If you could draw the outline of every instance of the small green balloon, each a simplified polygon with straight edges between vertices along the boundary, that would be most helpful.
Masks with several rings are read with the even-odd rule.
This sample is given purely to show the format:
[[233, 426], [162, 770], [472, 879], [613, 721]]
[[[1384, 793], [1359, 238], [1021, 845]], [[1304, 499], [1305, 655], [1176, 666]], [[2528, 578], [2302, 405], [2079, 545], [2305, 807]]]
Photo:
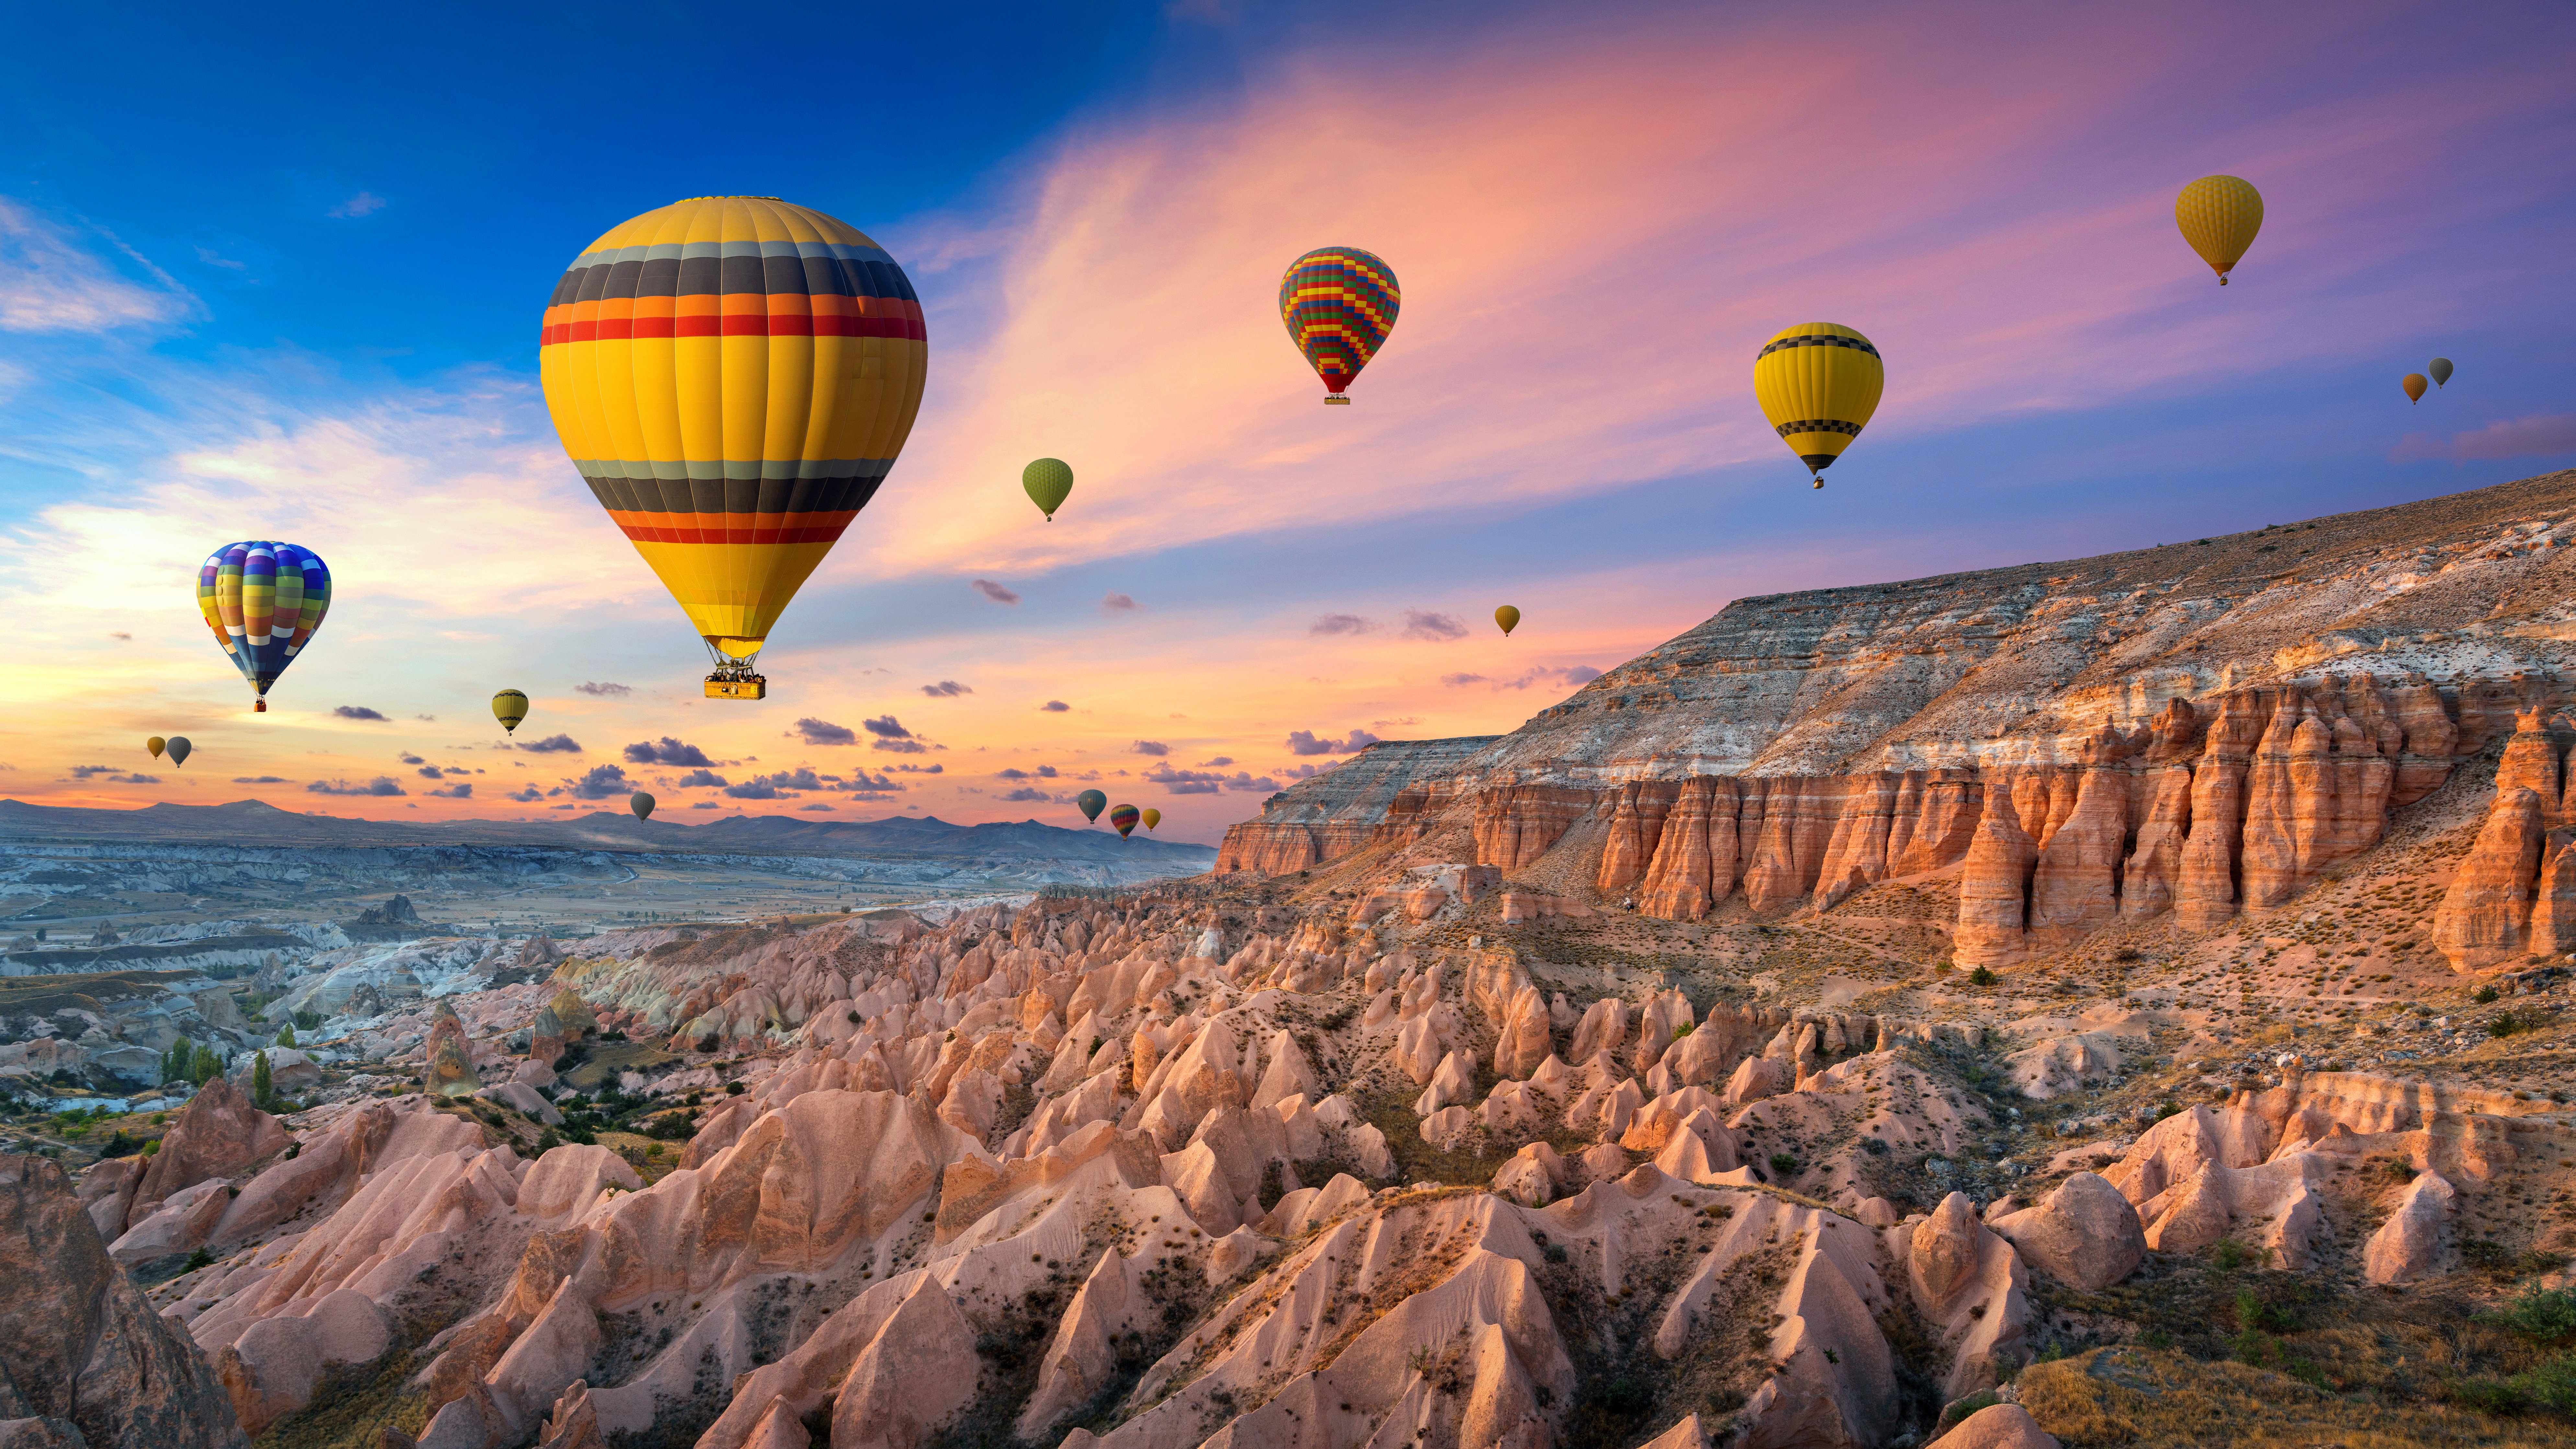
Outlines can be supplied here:
[[1083, 791], [1077, 798], [1076, 804], [1088, 820], [1096, 822], [1101, 812], [1108, 804], [1108, 797], [1102, 792], [1096, 789]]
[[1023, 471], [1023, 486], [1029, 497], [1051, 521], [1053, 513], [1063, 506], [1073, 486], [1074, 480], [1073, 472], [1067, 464], [1055, 458], [1042, 458], [1029, 463]]
[[2438, 388], [2446, 385], [2454, 370], [2454, 366], [2450, 359], [2435, 356], [2428, 365], [2427, 372]]

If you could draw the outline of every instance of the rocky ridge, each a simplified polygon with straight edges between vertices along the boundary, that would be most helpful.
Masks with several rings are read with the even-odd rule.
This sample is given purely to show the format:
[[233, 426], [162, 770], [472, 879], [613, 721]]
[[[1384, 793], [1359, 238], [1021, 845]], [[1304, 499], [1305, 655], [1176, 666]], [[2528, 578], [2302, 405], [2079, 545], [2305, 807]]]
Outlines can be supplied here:
[[[2452, 498], [2098, 559], [1739, 601], [1702, 626], [1603, 676], [1506, 737], [1374, 745], [1348, 764], [1284, 793], [1228, 836], [1217, 870], [1275, 875], [1374, 850], [1379, 870], [1464, 859], [1577, 899], [1690, 922], [1735, 903], [1755, 915], [1827, 910], [1870, 884], [1945, 877], [1956, 881], [1956, 960], [1998, 966], [2077, 943], [2112, 922], [2171, 914], [2194, 930], [2281, 905], [2385, 838], [2392, 813], [2437, 791], [2457, 766], [2508, 744], [2507, 788], [2524, 774], [2547, 791], [2546, 824], [2556, 824], [2571, 725], [2546, 723], [2576, 701], [2576, 685], [2558, 677], [2576, 633], [2576, 474], [2560, 474]], [[2457, 962], [2528, 934], [2521, 926], [2469, 927], [2443, 948]], [[2531, 890], [2539, 869], [2516, 858], [2511, 892]]]

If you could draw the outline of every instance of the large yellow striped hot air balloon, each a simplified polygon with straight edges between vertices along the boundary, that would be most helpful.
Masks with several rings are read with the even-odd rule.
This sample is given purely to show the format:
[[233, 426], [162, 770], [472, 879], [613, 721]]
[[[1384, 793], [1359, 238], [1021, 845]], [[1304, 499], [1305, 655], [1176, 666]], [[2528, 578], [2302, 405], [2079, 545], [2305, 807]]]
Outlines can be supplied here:
[[708, 697], [761, 699], [766, 687], [755, 660], [788, 602], [884, 480], [911, 429], [923, 393], [927, 352], [921, 307], [900, 267], [863, 232], [819, 211], [764, 196], [693, 197], [637, 216], [604, 234], [573, 261], [546, 308], [540, 355], [544, 394], [561, 440], [596, 496], [680, 604], [718, 666], [707, 682]]
[[1815, 487], [1822, 488], [1821, 472], [1840, 456], [1874, 414], [1884, 388], [1883, 361], [1873, 344], [1855, 330], [1833, 323], [1808, 323], [1786, 328], [1769, 339], [1757, 355], [1754, 380], [1757, 401], [1778, 435], [1811, 471]]

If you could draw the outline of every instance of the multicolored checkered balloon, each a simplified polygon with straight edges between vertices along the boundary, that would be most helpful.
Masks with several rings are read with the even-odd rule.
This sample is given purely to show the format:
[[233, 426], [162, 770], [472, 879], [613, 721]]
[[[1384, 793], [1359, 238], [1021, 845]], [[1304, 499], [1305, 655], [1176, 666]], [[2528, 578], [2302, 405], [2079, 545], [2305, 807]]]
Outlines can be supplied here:
[[228, 656], [259, 695], [254, 709], [265, 712], [265, 693], [319, 629], [329, 605], [331, 585], [328, 569], [319, 556], [295, 544], [267, 541], [242, 541], [220, 547], [201, 564], [197, 595], [203, 617]]
[[1371, 253], [1352, 247], [1325, 247], [1306, 253], [1291, 264], [1280, 285], [1279, 304], [1287, 330], [1327, 389], [1326, 403], [1348, 404], [1345, 390], [1382, 346], [1396, 320], [1400, 306], [1400, 289], [1391, 268]]

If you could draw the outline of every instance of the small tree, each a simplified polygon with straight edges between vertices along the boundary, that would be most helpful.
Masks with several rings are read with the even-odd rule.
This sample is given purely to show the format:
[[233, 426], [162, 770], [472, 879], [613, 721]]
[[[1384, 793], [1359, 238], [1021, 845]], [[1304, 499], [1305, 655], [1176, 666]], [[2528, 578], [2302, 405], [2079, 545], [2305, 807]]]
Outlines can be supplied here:
[[183, 1034], [177, 1037], [171, 1046], [163, 1055], [161, 1070], [161, 1081], [166, 1082], [189, 1079], [194, 1061], [192, 1042]]
[[291, 1048], [297, 1045], [294, 1026], [291, 1021], [281, 1026], [273, 1044], [282, 1047]]
[[187, 1075], [188, 1080], [201, 1087], [221, 1073], [223, 1064], [221, 1059], [210, 1045], [200, 1044], [195, 1047], [191, 1068]]
[[274, 1094], [272, 1070], [266, 1051], [255, 1054], [252, 1078], [252, 1095], [255, 1103], [265, 1110], [273, 1104]]

